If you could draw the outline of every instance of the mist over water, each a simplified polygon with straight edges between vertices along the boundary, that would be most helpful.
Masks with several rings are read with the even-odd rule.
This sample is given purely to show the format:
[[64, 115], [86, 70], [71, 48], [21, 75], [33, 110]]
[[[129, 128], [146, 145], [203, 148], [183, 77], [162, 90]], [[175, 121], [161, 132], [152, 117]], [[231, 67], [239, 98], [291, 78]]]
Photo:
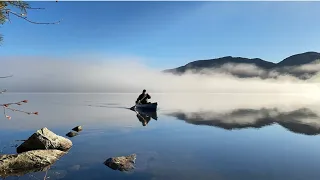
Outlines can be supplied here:
[[[251, 65], [242, 64], [237, 66], [228, 64], [218, 69], [213, 69], [210, 74], [196, 74], [189, 72], [182, 76], [162, 73], [160, 69], [145, 66], [140, 58], [117, 58], [89, 57], [83, 58], [60, 58], [20, 57], [8, 57], [2, 59], [2, 65], [0, 68], [1, 75], [8, 75], [13, 74], [13, 78], [1, 79], [1, 87], [7, 89], [11, 92], [139, 92], [143, 89], [147, 89], [150, 92], [191, 92], [214, 93], [293, 93], [311, 94], [318, 97], [320, 89], [317, 80], [317, 74], [314, 78], [307, 80], [301, 80], [289, 75], [270, 75], [270, 78], [262, 79], [258, 77], [254, 78], [238, 78], [232, 75], [234, 73], [248, 74], [248, 75], [264, 73], [263, 70]], [[317, 70], [316, 66], [306, 65], [301, 67], [297, 67], [292, 70], [299, 71], [304, 71], [308, 72]]]

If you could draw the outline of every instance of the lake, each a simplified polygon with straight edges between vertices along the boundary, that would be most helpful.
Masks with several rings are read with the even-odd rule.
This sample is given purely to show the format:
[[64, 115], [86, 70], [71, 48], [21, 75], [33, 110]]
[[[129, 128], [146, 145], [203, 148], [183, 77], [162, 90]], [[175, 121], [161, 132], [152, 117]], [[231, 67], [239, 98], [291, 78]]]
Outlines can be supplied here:
[[[1, 103], [13, 102], [28, 99], [28, 103], [17, 107], [22, 110], [39, 112], [38, 116], [25, 114], [17, 112], [6, 112], [12, 117], [11, 121], [1, 116], [0, 137], [0, 144], [1, 154], [16, 153], [16, 146], [31, 135], [40, 128], [46, 127], [58, 135], [64, 136], [75, 126], [80, 125], [84, 128], [78, 135], [69, 139], [73, 142], [73, 146], [69, 153], [59, 159], [47, 172], [48, 179], [66, 179], [70, 180], [87, 179], [120, 179], [141, 180], [176, 179], [253, 180], [300, 180], [304, 179], [311, 180], [319, 179], [320, 153], [320, 99], [312, 96], [293, 94], [191, 94], [184, 93], [159, 94], [151, 94], [151, 100], [158, 102], [158, 112], [152, 115], [157, 118], [144, 121], [138, 118], [136, 112], [126, 109], [131, 107], [139, 94], [116, 94], [24, 93], [8, 93], [1, 95]], [[124, 156], [137, 153], [135, 168], [132, 172], [122, 172], [113, 170], [103, 164], [106, 159], [116, 156]], [[43, 179], [46, 172], [37, 172], [18, 177], [8, 177], [5, 179]]]

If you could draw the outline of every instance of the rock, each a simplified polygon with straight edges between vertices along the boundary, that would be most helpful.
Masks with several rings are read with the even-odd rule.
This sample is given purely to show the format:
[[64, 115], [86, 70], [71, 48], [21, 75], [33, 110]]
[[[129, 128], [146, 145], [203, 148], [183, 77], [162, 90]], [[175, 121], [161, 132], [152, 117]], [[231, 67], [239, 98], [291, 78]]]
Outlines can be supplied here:
[[66, 136], [71, 137], [73, 137], [78, 135], [78, 133], [71, 131], [70, 132], [66, 134]]
[[110, 168], [114, 170], [125, 171], [129, 171], [133, 169], [134, 169], [134, 165], [136, 158], [136, 154], [132, 154], [128, 156], [115, 157], [107, 159], [104, 163], [106, 165]]
[[46, 128], [42, 128], [35, 133], [24, 142], [17, 148], [17, 152], [19, 153], [32, 150], [51, 149], [62, 150], [60, 151], [65, 151], [69, 150], [72, 146], [72, 142], [68, 139], [61, 136], [59, 136], [54, 133]]
[[62, 156], [66, 154], [67, 153], [59, 150], [34, 150], [18, 154], [14, 154], [4, 155], [0, 156], [0, 177], [4, 178], [10, 176], [20, 176], [31, 172], [44, 171], [46, 170]]
[[71, 130], [78, 132], [82, 131], [82, 127], [80, 126], [78, 126], [74, 128]]

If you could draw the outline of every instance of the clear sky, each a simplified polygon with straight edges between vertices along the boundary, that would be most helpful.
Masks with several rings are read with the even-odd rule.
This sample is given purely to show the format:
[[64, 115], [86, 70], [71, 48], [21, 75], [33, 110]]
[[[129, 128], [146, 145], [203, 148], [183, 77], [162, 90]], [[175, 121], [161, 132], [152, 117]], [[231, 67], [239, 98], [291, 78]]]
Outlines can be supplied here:
[[35, 25], [13, 17], [10, 22], [1, 27], [0, 31], [4, 36], [4, 41], [0, 49], [0, 56], [65, 56], [87, 54], [131, 56], [144, 58], [149, 66], [164, 68], [169, 68], [179, 66], [195, 60], [214, 58], [224, 56], [239, 56], [253, 58], [258, 57], [270, 61], [277, 62], [291, 55], [308, 51], [320, 51], [320, 29], [319, 16], [320, 2], [73, 2], [29, 2], [34, 7], [43, 7], [47, 10], [29, 11], [29, 18], [38, 21], [54, 21], [64, 19], [59, 25]]

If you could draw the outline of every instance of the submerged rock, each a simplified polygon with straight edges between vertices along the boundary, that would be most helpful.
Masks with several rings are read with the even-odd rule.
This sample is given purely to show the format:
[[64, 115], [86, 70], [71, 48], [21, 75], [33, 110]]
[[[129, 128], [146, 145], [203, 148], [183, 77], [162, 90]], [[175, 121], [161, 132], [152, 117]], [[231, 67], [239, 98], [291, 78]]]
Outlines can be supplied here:
[[80, 165], [74, 165], [70, 167], [67, 169], [70, 171], [79, 171], [81, 167]]
[[159, 154], [155, 151], [142, 151], [138, 153], [137, 152], [137, 156], [139, 156], [139, 159], [136, 160], [136, 164], [135, 169], [136, 172], [142, 172], [154, 167], [156, 164], [158, 158], [159, 160]]
[[71, 131], [70, 132], [66, 134], [66, 136], [71, 137], [73, 137], [78, 135], [78, 133]]
[[129, 171], [133, 169], [134, 169], [134, 165], [136, 158], [136, 154], [132, 154], [128, 156], [115, 157], [107, 159], [104, 163], [106, 165], [110, 168], [114, 170], [125, 171]]
[[0, 177], [4, 178], [10, 176], [20, 176], [28, 173], [40, 171], [45, 171], [62, 156], [66, 154], [67, 153], [59, 150], [34, 150], [18, 154], [14, 154], [4, 155], [0, 156]]
[[32, 150], [51, 149], [55, 149], [63, 151], [65, 151], [69, 150], [72, 146], [72, 142], [68, 139], [61, 136], [57, 135], [51, 131], [46, 128], [42, 128], [35, 133], [24, 142], [17, 148], [17, 152], [19, 153]]
[[76, 127], [75, 127], [71, 130], [78, 132], [82, 131], [82, 126], [78, 126]]

